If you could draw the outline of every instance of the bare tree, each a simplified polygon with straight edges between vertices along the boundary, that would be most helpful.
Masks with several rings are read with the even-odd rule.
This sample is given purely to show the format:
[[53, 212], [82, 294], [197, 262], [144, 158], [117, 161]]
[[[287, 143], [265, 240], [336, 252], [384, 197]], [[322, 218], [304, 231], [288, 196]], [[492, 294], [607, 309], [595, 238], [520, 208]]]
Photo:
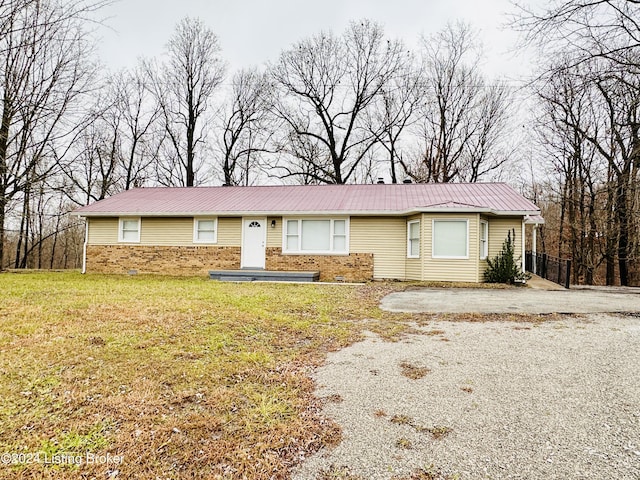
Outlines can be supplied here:
[[563, 230], [565, 223], [569, 231], [568, 240], [572, 247], [570, 254], [577, 260], [576, 265], [585, 264], [587, 282], [593, 279], [589, 269], [600, 264], [594, 258], [583, 261], [585, 253], [594, 251], [598, 242], [606, 270], [606, 284], [614, 284], [616, 259], [621, 285], [628, 285], [637, 267], [637, 254], [638, 237], [636, 227], [639, 217], [636, 197], [638, 189], [640, 158], [640, 93], [640, 87], [630, 74], [622, 80], [620, 74], [610, 70], [608, 60], [594, 61], [570, 67], [561, 65], [550, 78], [548, 85], [539, 95], [546, 105], [547, 117], [551, 121], [544, 127], [551, 133], [546, 138], [546, 149], [556, 153], [561, 205], [558, 236], [559, 254], [563, 252], [562, 245], [566, 240]]
[[141, 70], [137, 69], [131, 72], [123, 71], [113, 76], [110, 81], [110, 95], [112, 99], [111, 103], [116, 112], [121, 116], [118, 134], [122, 139], [120, 143], [121, 151], [121, 167], [123, 171], [122, 189], [126, 190], [143, 185], [151, 175], [150, 168], [154, 162], [158, 162], [158, 149], [162, 137], [159, 122], [161, 114], [159, 105], [150, 98], [146, 84], [144, 74]]
[[[541, 112], [535, 130], [550, 167], [549, 176], [555, 180], [549, 185], [544, 201], [553, 198], [554, 208], [560, 207], [558, 215], [550, 214], [549, 225], [542, 228], [555, 228], [551, 225], [557, 221], [554, 233], [557, 237], [557, 257], [569, 255], [573, 260], [573, 279], [592, 285], [595, 281], [597, 268], [606, 261], [606, 282], [611, 285], [614, 280], [613, 264], [615, 253], [615, 222], [611, 218], [606, 222], [601, 219], [607, 218], [607, 163], [587, 137], [600, 138], [607, 128], [597, 101], [597, 93], [590, 82], [584, 82], [584, 74], [578, 66], [571, 69], [563, 69], [536, 91]], [[601, 238], [607, 238], [606, 242], [601, 242]]]
[[556, 63], [555, 67], [567, 68], [598, 58], [605, 59], [616, 65], [619, 70], [638, 72], [639, 66], [637, 52], [640, 47], [640, 3], [636, 0], [566, 0], [552, 2], [549, 6], [542, 8], [532, 8], [520, 3], [516, 3], [518, 10], [512, 19], [512, 26], [525, 34], [524, 40], [525, 44], [533, 44], [540, 48], [544, 57], [554, 59], [571, 51], [571, 61], [560, 65]]
[[[281, 93], [275, 107], [276, 114], [285, 124], [288, 131], [280, 145], [297, 160], [284, 168], [283, 177], [304, 177], [318, 182], [340, 184], [355, 180], [361, 163], [368, 153], [378, 141], [380, 127], [372, 130], [365, 113], [396, 73], [401, 63], [403, 48], [399, 42], [386, 40], [381, 26], [370, 21], [364, 20], [360, 22], [353, 22], [341, 37], [328, 33], [322, 33], [300, 42], [282, 54], [278, 63], [272, 67], [271, 74]], [[301, 152], [314, 152], [302, 158], [297, 157]], [[291, 145], [286, 139], [296, 139]]]
[[[161, 183], [171, 185], [194, 186], [196, 182], [196, 175], [202, 163], [197, 157], [199, 147], [205, 140], [207, 122], [205, 116], [211, 106], [214, 94], [224, 78], [225, 66], [219, 55], [220, 48], [217, 36], [198, 19], [184, 18], [178, 24], [167, 46], [167, 61], [160, 64], [147, 62], [145, 66], [149, 81], [149, 86], [159, 105], [166, 135], [165, 156], [164, 161], [168, 163], [159, 169]], [[176, 166], [180, 171], [176, 173]]]
[[106, 2], [63, 1], [51, 0], [32, 1], [24, 0], [0, 3], [2, 15], [1, 26], [4, 34], [0, 37], [0, 269], [4, 264], [4, 231], [6, 210], [11, 199], [31, 189], [31, 185], [50, 175], [57, 167], [54, 151], [67, 148], [70, 137], [75, 133], [76, 125], [68, 120], [77, 102], [89, 88], [93, 70], [88, 61], [89, 43], [83, 24], [84, 17]]
[[56, 183], [52, 182], [61, 194], [77, 205], [85, 205], [105, 198], [122, 190], [122, 171], [119, 167], [123, 162], [120, 131], [122, 119], [120, 112], [114, 110], [110, 105], [106, 110], [92, 114], [85, 122], [85, 126], [74, 142], [73, 156], [69, 153], [66, 161], [60, 160], [58, 163], [65, 176]]
[[231, 90], [231, 97], [223, 110], [222, 119], [222, 137], [219, 142], [219, 147], [221, 154], [221, 166], [224, 183], [228, 185], [250, 185], [252, 181], [250, 176], [252, 172], [258, 168], [260, 154], [269, 151], [267, 146], [270, 136], [270, 129], [267, 120], [272, 102], [272, 90], [268, 77], [254, 69], [241, 71], [234, 75]]
[[481, 55], [476, 36], [467, 24], [449, 25], [433, 37], [422, 39], [425, 59], [425, 84], [424, 103], [421, 110], [422, 121], [419, 125], [419, 135], [422, 140], [422, 152], [411, 162], [403, 162], [406, 171], [415, 181], [426, 182], [477, 181], [483, 176], [500, 168], [508, 159], [508, 155], [501, 155], [499, 150], [500, 142], [506, 135], [508, 112], [511, 97], [507, 86], [498, 82], [490, 85], [481, 74], [479, 64]]
[[398, 183], [400, 165], [403, 161], [403, 139], [410, 127], [416, 122], [420, 104], [424, 99], [424, 86], [423, 71], [416, 65], [412, 54], [407, 53], [403, 63], [393, 77], [381, 91], [369, 112], [369, 128], [371, 133], [375, 135], [387, 158], [392, 183]]

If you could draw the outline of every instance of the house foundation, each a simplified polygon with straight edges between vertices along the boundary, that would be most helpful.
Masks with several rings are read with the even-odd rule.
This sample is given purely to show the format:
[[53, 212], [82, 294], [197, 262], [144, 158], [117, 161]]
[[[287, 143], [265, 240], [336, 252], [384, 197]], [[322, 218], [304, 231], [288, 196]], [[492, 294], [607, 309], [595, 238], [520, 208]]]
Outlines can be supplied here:
[[[90, 273], [125, 274], [130, 272], [179, 276], [209, 275], [210, 270], [239, 270], [241, 265], [241, 247], [221, 246], [153, 246], [131, 245], [87, 245], [86, 271]], [[333, 281], [340, 280], [350, 282], [368, 281], [373, 279], [373, 253], [353, 253], [346, 255], [283, 255], [281, 248], [266, 248], [266, 270], [279, 271], [320, 271], [320, 281]]]

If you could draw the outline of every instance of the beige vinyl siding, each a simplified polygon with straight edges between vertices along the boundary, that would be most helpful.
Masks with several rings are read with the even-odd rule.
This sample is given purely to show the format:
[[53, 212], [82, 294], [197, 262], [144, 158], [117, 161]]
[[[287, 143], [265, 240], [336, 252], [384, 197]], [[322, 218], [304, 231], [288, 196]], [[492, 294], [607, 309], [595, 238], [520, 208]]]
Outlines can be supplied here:
[[374, 278], [381, 279], [387, 278], [392, 279], [406, 279], [405, 268], [407, 245], [407, 235], [406, 218], [382, 217], [350, 217], [350, 253], [374, 253]]
[[218, 225], [217, 246], [241, 246], [242, 236], [242, 219], [239, 217], [218, 217]]
[[113, 218], [87, 218], [88, 226], [88, 244], [93, 245], [107, 245], [118, 244], [118, 237], [119, 219], [115, 217]]
[[[522, 217], [512, 217], [502, 218], [490, 217], [484, 218], [483, 219], [488, 221], [489, 228], [488, 237], [488, 258], [492, 259], [499, 254], [502, 249], [502, 245], [507, 238], [508, 232], [515, 228], [515, 258], [519, 260], [522, 255]], [[480, 263], [480, 281], [484, 280], [484, 272], [487, 267], [487, 262], [483, 259]]]
[[[479, 267], [478, 232], [479, 214], [463, 214], [449, 213], [447, 214], [423, 214], [422, 219], [422, 231], [424, 240], [422, 269], [422, 280], [429, 281], [479, 282]], [[468, 220], [468, 258], [461, 259], [432, 258], [433, 247], [433, 220]]]
[[[267, 247], [281, 248], [283, 244], [282, 231], [283, 233], [283, 221], [282, 217], [267, 217]], [[275, 219], [275, 227], [273, 228], [270, 226]]]
[[184, 246], [193, 244], [193, 218], [166, 218], [162, 217], [150, 218], [141, 217], [140, 245], [175, 246]]
[[[194, 221], [193, 217], [141, 217], [140, 241], [137, 245], [177, 246], [206, 245], [202, 243], [193, 243], [193, 235]], [[119, 218], [115, 218], [89, 218], [89, 232], [88, 245], [118, 245]], [[217, 229], [217, 243], [210, 245], [227, 246], [240, 246], [241, 240], [241, 218], [218, 218]]]
[[[160, 217], [154, 218], [148, 218], [142, 217], [140, 245], [176, 246], [205, 245], [207, 244], [193, 242], [193, 235], [194, 221], [193, 217], [169, 218]], [[231, 218], [219, 217], [217, 220], [217, 242], [210, 245], [225, 246], [240, 246], [241, 238], [241, 218]], [[197, 218], [214, 218], [216, 217], [202, 217]]]
[[515, 250], [516, 258], [521, 257], [522, 245], [522, 217], [511, 217], [509, 218], [488, 218], [489, 224], [489, 239], [488, 252], [489, 258], [493, 258], [502, 250], [502, 246], [508, 235], [509, 231], [515, 228]]
[[409, 259], [406, 259], [405, 266], [405, 279], [408, 280], [418, 280], [418, 281], [422, 280], [422, 259], [418, 258], [413, 258]]

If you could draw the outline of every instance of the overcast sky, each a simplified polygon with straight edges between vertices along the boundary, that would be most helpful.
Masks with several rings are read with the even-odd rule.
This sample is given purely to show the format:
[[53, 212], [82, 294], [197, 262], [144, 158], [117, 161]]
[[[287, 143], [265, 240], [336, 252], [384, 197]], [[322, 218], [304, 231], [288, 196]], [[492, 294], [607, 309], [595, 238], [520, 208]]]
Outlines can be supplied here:
[[114, 70], [135, 65], [139, 57], [153, 57], [161, 54], [178, 21], [185, 16], [198, 17], [218, 35], [222, 49], [222, 54], [233, 70], [254, 65], [259, 66], [277, 59], [280, 53], [296, 42], [322, 30], [330, 30], [341, 33], [350, 21], [366, 18], [382, 23], [388, 36], [402, 39], [410, 47], [415, 47], [420, 34], [429, 35], [443, 28], [448, 21], [464, 20], [479, 30], [486, 52], [485, 73], [493, 77], [516, 78], [529, 72], [531, 67], [524, 56], [510, 52], [518, 36], [502, 26], [506, 21], [505, 13], [514, 11], [509, 0], [320, 0], [312, 2], [296, 0], [121, 0], [105, 11], [107, 28], [100, 29], [99, 54], [107, 67]]

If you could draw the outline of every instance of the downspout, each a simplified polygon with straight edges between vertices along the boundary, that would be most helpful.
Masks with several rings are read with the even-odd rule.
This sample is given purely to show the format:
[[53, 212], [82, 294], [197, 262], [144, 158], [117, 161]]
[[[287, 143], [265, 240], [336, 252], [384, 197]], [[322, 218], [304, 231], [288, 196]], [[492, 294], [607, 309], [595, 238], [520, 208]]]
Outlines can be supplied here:
[[88, 224], [89, 226], [89, 220], [85, 216], [85, 236], [83, 246], [83, 255], [82, 274], [86, 274], [87, 253], [87, 249], [88, 237], [89, 229]]
[[525, 222], [523, 217], [522, 226], [521, 248], [521, 268], [523, 273], [527, 272], [526, 271], [526, 265], [525, 260], [526, 256], [525, 239], [525, 233], [526, 235], [525, 226]]

